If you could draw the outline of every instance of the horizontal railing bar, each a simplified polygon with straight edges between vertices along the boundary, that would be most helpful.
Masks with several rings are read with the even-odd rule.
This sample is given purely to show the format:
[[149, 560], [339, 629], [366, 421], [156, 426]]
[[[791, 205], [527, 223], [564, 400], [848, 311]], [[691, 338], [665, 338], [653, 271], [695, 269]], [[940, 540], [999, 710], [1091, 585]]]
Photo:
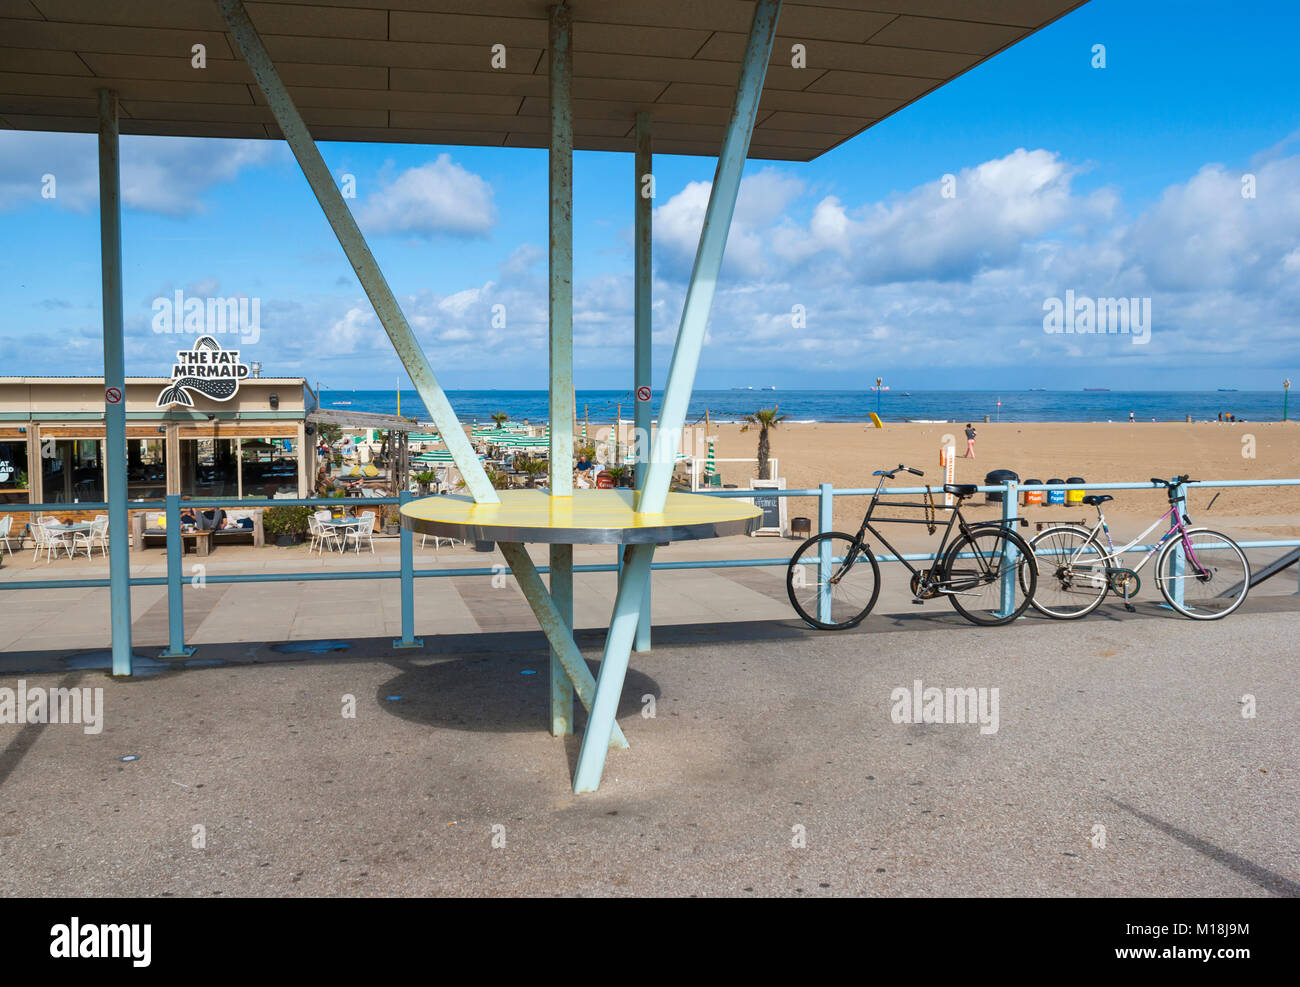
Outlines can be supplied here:
[[[204, 582], [216, 584], [326, 581], [358, 579], [383, 579], [400, 577], [400, 570], [355, 570], [357, 571], [233, 574], [210, 574], [203, 577]], [[654, 562], [651, 568], [664, 571], [750, 567], [789, 566], [789, 557], [772, 558]], [[0, 590], [95, 588], [105, 588], [111, 584], [107, 578], [0, 581]], [[416, 569], [412, 574], [418, 578], [490, 576], [512, 573], [508, 567], [478, 567], [451, 569]], [[873, 556], [877, 562], [934, 561], [940, 557], [932, 553], [905, 553], [900, 556], [885, 554]], [[1242, 548], [1299, 547], [1300, 539], [1236, 542]], [[617, 572], [617, 563], [574, 565], [574, 573]], [[133, 577], [129, 583], [133, 587], [167, 585], [166, 577]], [[1116, 550], [1115, 554], [1151, 551], [1160, 545], [1141, 545]], [[1046, 555], [1062, 554], [1063, 550], [1052, 549], [1036, 553]], [[540, 574], [549, 574], [549, 566], [536, 566]], [[1211, 543], [1200, 548], [1223, 547], [1225, 543]], [[958, 558], [974, 558], [974, 553], [961, 553]], [[818, 559], [808, 559], [804, 564], [816, 564]]]

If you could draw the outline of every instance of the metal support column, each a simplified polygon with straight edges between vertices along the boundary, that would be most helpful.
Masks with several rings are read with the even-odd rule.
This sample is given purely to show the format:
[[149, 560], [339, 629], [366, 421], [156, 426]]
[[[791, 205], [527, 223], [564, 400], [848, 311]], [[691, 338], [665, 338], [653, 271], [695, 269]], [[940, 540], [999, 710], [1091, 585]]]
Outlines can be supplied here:
[[[502, 542], [498, 545], [543, 631], [559, 659], [580, 701], [590, 712], [597, 690], [597, 683], [574, 640], [570, 629], [562, 617], [523, 544]], [[609, 746], [626, 750], [628, 744], [620, 728], [615, 724], [608, 740]]]
[[595, 690], [595, 699], [591, 706], [578, 757], [573, 788], [575, 793], [593, 792], [598, 789], [608, 750], [618, 728], [616, 716], [640, 613], [641, 600], [649, 577], [655, 548], [655, 544], [637, 544], [626, 547], [623, 581], [618, 590]]
[[549, 36], [549, 92], [550, 114], [549, 179], [549, 344], [550, 384], [549, 396], [550, 444], [549, 482], [551, 496], [573, 496], [573, 436], [575, 416], [573, 375], [572, 244], [573, 158], [571, 11], [563, 1], [550, 9]]
[[[1007, 555], [1000, 563], [1003, 567], [1000, 579], [1000, 601], [999, 616], [1007, 616], [1016, 610], [1017, 574], [1018, 551], [1013, 547], [1008, 550]], [[1006, 484], [1002, 507], [1002, 521], [1005, 527], [1014, 532], [1018, 516], [1019, 496], [1018, 481], [1010, 480]]]
[[169, 646], [158, 657], [164, 659], [186, 658], [194, 654], [195, 649], [184, 644], [183, 542], [181, 537], [180, 496], [175, 493], [165, 496], [167, 572], [167, 591], [169, 626]]
[[288, 143], [416, 389], [434, 421], [471, 495], [479, 503], [499, 503], [499, 498], [423, 352], [309, 132], [281, 80], [241, 0], [216, 0], [229, 30], [264, 95], [285, 139]]
[[[550, 596], [558, 614], [571, 635], [573, 625], [573, 545], [551, 544], [549, 550], [550, 572]], [[552, 646], [550, 653], [550, 730], [553, 736], [565, 736], [573, 733], [573, 688], [557, 650]]]
[[105, 411], [106, 498], [109, 517], [109, 555], [112, 669], [114, 675], [132, 675], [130, 572], [130, 538], [127, 501], [126, 407], [122, 278], [118, 110], [116, 93], [102, 89], [98, 93], [98, 133]]
[[[819, 545], [818, 570], [818, 620], [829, 624], [832, 615], [830, 589], [830, 580], [833, 561], [830, 540], [823, 540]], [[833, 531], [833, 488], [831, 483], [821, 483], [819, 487], [818, 512], [818, 529], [820, 535]]]
[[714, 177], [662, 401], [657, 432], [644, 488], [638, 495], [638, 512], [658, 515], [663, 512], [684, 424], [745, 162], [772, 47], [781, 4], [780, 0], [756, 0], [733, 106]]
[[[636, 127], [634, 165], [634, 386], [635, 393], [634, 432], [636, 453], [635, 485], [638, 492], [644, 489], [649, 462], [652, 421], [651, 400], [641, 400], [642, 388], [648, 394], [651, 388], [652, 286], [652, 231], [653, 199], [649, 196], [652, 188], [652, 115], [642, 111], [635, 116]], [[634, 645], [634, 651], [645, 652], [651, 648], [651, 579], [647, 578]]]
[[[1170, 570], [1166, 575], [1169, 577], [1173, 598], [1180, 606], [1184, 604], [1184, 584], [1186, 573], [1186, 554], [1181, 537], [1168, 555]], [[1180, 519], [1186, 516], [1186, 486], [1182, 483], [1175, 483], [1173, 501], [1174, 507]]]
[[[571, 12], [564, 0], [549, 10], [549, 103], [550, 109], [549, 162], [549, 484], [551, 497], [573, 497], [573, 436], [576, 414], [573, 375], [573, 317], [572, 294], [573, 247], [572, 217], [573, 199], [573, 146]], [[560, 618], [571, 635], [573, 620], [573, 546], [554, 545], [550, 547], [550, 596]], [[573, 689], [556, 648], [551, 647], [549, 664], [550, 696], [550, 730], [556, 737], [573, 733]]]
[[[399, 649], [423, 648], [423, 639], [414, 636], [414, 599], [413, 532], [403, 525], [399, 532], [401, 639], [393, 639], [392, 646]], [[409, 489], [402, 489], [399, 494], [399, 507], [408, 503], [413, 499]]]

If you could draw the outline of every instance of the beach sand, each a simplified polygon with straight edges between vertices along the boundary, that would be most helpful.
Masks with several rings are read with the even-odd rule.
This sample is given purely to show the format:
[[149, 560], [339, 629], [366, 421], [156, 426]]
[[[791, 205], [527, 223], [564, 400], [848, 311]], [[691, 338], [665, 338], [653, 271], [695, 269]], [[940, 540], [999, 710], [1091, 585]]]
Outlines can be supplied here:
[[[1300, 424], [1294, 423], [973, 423], [978, 432], [975, 459], [965, 459], [964, 422], [949, 424], [887, 423], [883, 429], [857, 423], [783, 423], [770, 432], [771, 452], [789, 489], [810, 488], [826, 481], [841, 489], [874, 486], [873, 470], [894, 468], [899, 462], [925, 470], [924, 479], [901, 474], [893, 483], [898, 486], [939, 485], [944, 481], [938, 458], [942, 436], [951, 435], [957, 448], [956, 482], [983, 483], [987, 471], [1003, 468], [1014, 470], [1024, 480], [1081, 477], [1094, 482], [1128, 482], [1188, 473], [1197, 481], [1300, 477]], [[1195, 523], [1208, 526], [1216, 522], [1259, 530], [1259, 537], [1300, 537], [1300, 487], [1197, 489], [1189, 491], [1189, 512]], [[714, 424], [717, 459], [750, 458], [750, 463], [718, 463], [725, 482], [744, 488], [756, 473], [757, 428], [742, 432], [739, 424]], [[1116, 500], [1105, 505], [1108, 517], [1155, 520], [1168, 504], [1163, 491], [1111, 491]], [[854, 531], [867, 503], [867, 498], [836, 497], [835, 527]], [[1096, 518], [1092, 508], [1070, 507], [1026, 507], [1023, 512], [1035, 520]], [[791, 502], [790, 516], [809, 516], [816, 529], [816, 501], [798, 497]], [[980, 517], [998, 509], [977, 507], [972, 513]], [[1254, 458], [1244, 456], [1253, 440]], [[1221, 494], [1208, 512], [1207, 506], [1216, 493]], [[984, 495], [976, 495], [974, 504], [983, 505]]]

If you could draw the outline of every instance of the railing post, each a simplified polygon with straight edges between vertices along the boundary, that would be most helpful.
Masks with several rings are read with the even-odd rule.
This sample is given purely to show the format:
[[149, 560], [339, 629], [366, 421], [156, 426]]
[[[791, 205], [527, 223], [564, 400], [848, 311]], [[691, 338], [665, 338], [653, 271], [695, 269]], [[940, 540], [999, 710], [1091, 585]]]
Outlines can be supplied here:
[[[414, 637], [413, 562], [413, 532], [403, 525], [399, 530], [400, 580], [401, 639], [393, 639], [393, 647], [401, 649], [419, 648], [423, 647], [423, 639]], [[399, 492], [399, 507], [410, 502], [412, 496], [409, 489]]]
[[[1169, 574], [1173, 598], [1180, 607], [1184, 602], [1184, 578], [1186, 567], [1186, 558], [1182, 540], [1180, 538], [1170, 554], [1172, 570]], [[1172, 485], [1173, 493], [1172, 498], [1177, 515], [1177, 519], [1181, 522], [1186, 512], [1186, 495], [1185, 486], [1180, 482], [1176, 482]]]
[[195, 649], [184, 644], [183, 552], [183, 541], [181, 537], [180, 504], [180, 495], [172, 494], [165, 497], [167, 571], [168, 583], [167, 587], [169, 634], [169, 645], [158, 657], [164, 659], [186, 658], [194, 654]]
[[[831, 550], [829, 540], [823, 540], [819, 547], [818, 578], [819, 593], [818, 602], [818, 617], [820, 621], [829, 623], [831, 619], [831, 605], [829, 581], [831, 570]], [[829, 483], [821, 483], [819, 487], [818, 518], [819, 533], [831, 532], [833, 525], [833, 486]]]
[[[1016, 561], [1019, 553], [1012, 547], [1003, 562], [1004, 567], [1001, 576], [1001, 594], [999, 616], [1007, 616], [1014, 612], [1016, 605]], [[1018, 516], [1018, 481], [1010, 480], [1005, 483], [1005, 489], [1002, 508], [1002, 521], [1004, 527], [1013, 530]]]

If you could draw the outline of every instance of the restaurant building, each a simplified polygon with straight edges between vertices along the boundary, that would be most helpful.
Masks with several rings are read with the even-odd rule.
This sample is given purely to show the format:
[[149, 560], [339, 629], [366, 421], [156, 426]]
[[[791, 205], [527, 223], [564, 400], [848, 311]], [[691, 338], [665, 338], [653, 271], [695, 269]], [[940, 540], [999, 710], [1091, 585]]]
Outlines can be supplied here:
[[124, 396], [106, 391], [103, 377], [0, 377], [0, 503], [97, 503], [105, 500], [104, 408], [110, 399], [125, 400], [127, 424], [128, 496], [130, 500], [157, 500], [170, 493], [193, 497], [310, 497], [315, 466], [310, 415], [316, 408], [316, 396], [303, 378], [241, 376], [233, 387], [174, 373], [172, 378], [127, 377]]

